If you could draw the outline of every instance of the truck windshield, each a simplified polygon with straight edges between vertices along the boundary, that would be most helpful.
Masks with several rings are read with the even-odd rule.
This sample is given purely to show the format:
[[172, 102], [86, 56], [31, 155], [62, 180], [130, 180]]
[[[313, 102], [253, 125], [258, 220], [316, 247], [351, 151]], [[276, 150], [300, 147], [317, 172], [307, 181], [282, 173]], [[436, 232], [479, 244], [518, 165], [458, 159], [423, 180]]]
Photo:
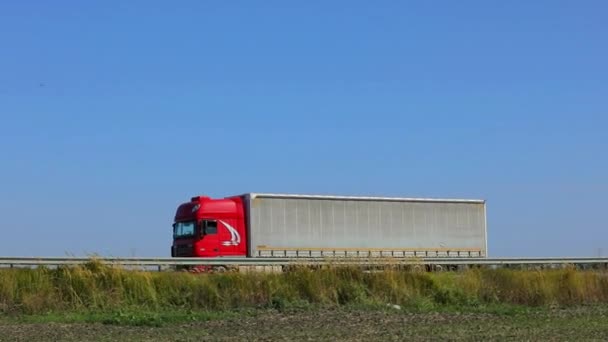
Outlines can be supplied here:
[[173, 234], [174, 238], [177, 238], [193, 236], [195, 235], [195, 231], [196, 225], [195, 221], [190, 221], [188, 222], [178, 222], [173, 225]]

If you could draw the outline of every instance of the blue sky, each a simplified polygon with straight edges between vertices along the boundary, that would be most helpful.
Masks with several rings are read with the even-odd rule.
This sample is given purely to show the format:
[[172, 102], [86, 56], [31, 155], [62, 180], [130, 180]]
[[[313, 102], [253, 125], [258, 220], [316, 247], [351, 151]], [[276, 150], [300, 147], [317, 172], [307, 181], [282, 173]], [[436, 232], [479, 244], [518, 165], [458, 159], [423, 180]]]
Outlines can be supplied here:
[[196, 194], [224, 196], [247, 192], [318, 193], [325, 194], [485, 198], [488, 206], [489, 253], [493, 256], [567, 256], [608, 255], [608, 227], [606, 216], [608, 185], [608, 21], [604, 20], [608, 6], [604, 1], [536, 1], [295, 1], [89, 2], [2, 2], [0, 10], [0, 255], [60, 255], [95, 253], [119, 256], [168, 256], [171, 239], [171, 223], [176, 206]]

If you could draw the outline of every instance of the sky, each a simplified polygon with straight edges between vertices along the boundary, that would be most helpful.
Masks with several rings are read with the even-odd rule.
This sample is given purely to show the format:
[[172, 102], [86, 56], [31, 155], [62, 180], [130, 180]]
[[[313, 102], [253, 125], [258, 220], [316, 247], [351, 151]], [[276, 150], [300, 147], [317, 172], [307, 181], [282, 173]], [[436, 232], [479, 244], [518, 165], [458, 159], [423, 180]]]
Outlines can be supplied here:
[[98, 254], [105, 256], [169, 256], [175, 208], [195, 195], [218, 197], [254, 192], [456, 198], [479, 198], [487, 200], [489, 256], [608, 256], [608, 26], [606, 1], [310, 1], [94, 1], [4, 1], [0, 8], [0, 256], [54, 256]]

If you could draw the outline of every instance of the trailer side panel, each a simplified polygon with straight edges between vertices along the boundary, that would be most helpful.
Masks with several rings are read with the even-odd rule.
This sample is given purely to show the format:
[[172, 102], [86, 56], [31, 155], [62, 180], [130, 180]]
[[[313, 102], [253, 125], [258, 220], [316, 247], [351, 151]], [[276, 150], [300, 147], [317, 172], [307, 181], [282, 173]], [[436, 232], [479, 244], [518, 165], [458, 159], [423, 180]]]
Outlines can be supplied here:
[[477, 200], [445, 200], [314, 196], [251, 194], [245, 196], [248, 206], [250, 230], [249, 257], [291, 256], [308, 257], [325, 256], [486, 256], [485, 202]]

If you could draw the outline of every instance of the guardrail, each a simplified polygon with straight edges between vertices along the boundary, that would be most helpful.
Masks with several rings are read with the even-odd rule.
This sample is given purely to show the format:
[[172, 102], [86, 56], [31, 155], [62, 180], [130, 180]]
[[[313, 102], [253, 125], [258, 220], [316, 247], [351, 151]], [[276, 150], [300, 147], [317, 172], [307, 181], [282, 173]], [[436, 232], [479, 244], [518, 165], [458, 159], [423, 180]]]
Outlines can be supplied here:
[[541, 266], [552, 267], [571, 265], [583, 268], [603, 268], [608, 269], [608, 257], [545, 258], [381, 258], [377, 257], [371, 258], [308, 258], [250, 258], [238, 257], [210, 258], [144, 258], [122, 257], [0, 257], [0, 266], [5, 268], [22, 267], [76, 265], [86, 264], [94, 260], [108, 265], [131, 268], [151, 268], [161, 270], [179, 266], [195, 266], [199, 265], [218, 266], [277, 266], [300, 265], [321, 265], [325, 264], [344, 265], [368, 265], [372, 266], [395, 265], [451, 266], [462, 267], [476, 267], [480, 266], [493, 267], [537, 267]]

